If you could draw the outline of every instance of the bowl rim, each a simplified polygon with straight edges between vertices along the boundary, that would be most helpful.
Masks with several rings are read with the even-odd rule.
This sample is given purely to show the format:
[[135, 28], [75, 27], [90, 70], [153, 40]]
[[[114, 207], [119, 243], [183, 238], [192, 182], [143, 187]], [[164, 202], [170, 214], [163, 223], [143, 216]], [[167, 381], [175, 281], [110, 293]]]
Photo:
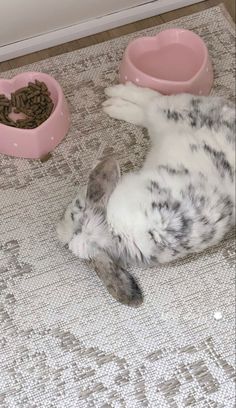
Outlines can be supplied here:
[[25, 75], [39, 75], [49, 79], [54, 85], [57, 93], [58, 98], [57, 103], [52, 113], [51, 114], [45, 121], [35, 128], [31, 129], [27, 129], [17, 128], [6, 125], [2, 123], [0, 123], [0, 130], [3, 129], [9, 129], [9, 128], [16, 133], [20, 133], [18, 134], [24, 133], [24, 135], [37, 132], [39, 128], [40, 130], [46, 125], [49, 120], [53, 119], [53, 118], [59, 109], [58, 105], [59, 107], [60, 102], [62, 102], [63, 98], [63, 92], [61, 87], [58, 81], [52, 76], [48, 74], [38, 71], [26, 71], [16, 75], [9, 79], [7, 79], [0, 77], [0, 83], [1, 81], [8, 82], [13, 82], [16, 78], [21, 77], [25, 77]]
[[[150, 78], [156, 82], [160, 82], [161, 84], [168, 85], [180, 85], [184, 84], [185, 85], [192, 84], [198, 76], [199, 74], [202, 70], [206, 63], [209, 58], [209, 53], [206, 45], [202, 38], [197, 34], [193, 31], [187, 29], [179, 28], [169, 28], [171, 29], [167, 29], [163, 30], [156, 34], [152, 36], [144, 36], [136, 38], [135, 39], [130, 41], [126, 48], [125, 53], [125, 54], [128, 58], [128, 61], [132, 68], [138, 72], [142, 73], [142, 75], [146, 78]], [[170, 31], [187, 32], [188, 32], [195, 36], [200, 42], [203, 48], [204, 54], [203, 60], [201, 65], [195, 75], [188, 80], [182, 81], [175, 81], [158, 78], [152, 75], [149, 75], [143, 71], [138, 68], [137, 67], [137, 66], [133, 64], [132, 60], [130, 57], [130, 49], [132, 45], [136, 42], [138, 42], [141, 40], [150, 38], [152, 39], [159, 36], [161, 33], [168, 32], [172, 32]]]

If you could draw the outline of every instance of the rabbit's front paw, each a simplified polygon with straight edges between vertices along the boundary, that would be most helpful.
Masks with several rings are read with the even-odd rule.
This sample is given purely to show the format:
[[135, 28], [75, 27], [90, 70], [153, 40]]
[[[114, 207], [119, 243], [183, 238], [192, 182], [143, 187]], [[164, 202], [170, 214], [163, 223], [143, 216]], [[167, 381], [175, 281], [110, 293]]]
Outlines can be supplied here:
[[71, 209], [71, 205], [69, 205], [63, 217], [59, 222], [56, 229], [57, 235], [59, 239], [59, 241], [63, 243], [64, 245], [69, 243], [73, 236], [74, 230], [74, 223]]
[[73, 228], [72, 223], [69, 223], [64, 219], [58, 223], [56, 230], [59, 241], [63, 243], [64, 245], [69, 243], [72, 238], [73, 234]]
[[75, 256], [79, 256], [81, 257], [82, 255], [79, 250], [79, 239], [75, 234], [71, 240], [70, 239], [69, 245], [69, 249]]

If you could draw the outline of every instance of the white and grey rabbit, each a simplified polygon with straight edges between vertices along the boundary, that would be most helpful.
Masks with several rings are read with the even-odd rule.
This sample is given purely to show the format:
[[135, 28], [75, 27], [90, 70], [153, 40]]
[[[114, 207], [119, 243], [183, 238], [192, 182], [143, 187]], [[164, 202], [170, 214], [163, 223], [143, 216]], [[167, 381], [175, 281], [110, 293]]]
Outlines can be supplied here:
[[235, 109], [233, 104], [220, 98], [212, 97], [198, 97], [187, 94], [172, 96], [164, 96], [154, 91], [128, 83], [107, 88], [106, 93], [109, 98], [104, 104], [104, 111], [111, 117], [129, 122], [147, 128], [152, 142], [152, 147], [141, 170], [127, 174], [121, 177], [118, 163], [112, 157], [103, 159], [91, 172], [87, 188], [82, 190], [68, 207], [57, 229], [60, 240], [78, 257], [91, 260], [97, 273], [113, 297], [125, 304], [137, 306], [143, 302], [142, 292], [137, 283], [124, 266], [133, 263], [148, 265], [169, 262], [217, 244], [234, 224], [235, 218]]

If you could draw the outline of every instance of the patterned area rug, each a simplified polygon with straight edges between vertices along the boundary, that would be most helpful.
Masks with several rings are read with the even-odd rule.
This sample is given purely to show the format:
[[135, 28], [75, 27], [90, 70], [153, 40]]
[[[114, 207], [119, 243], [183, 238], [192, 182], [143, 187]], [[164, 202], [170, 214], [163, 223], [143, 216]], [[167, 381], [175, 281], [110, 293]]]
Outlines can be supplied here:
[[[25, 70], [41, 71], [54, 75], [64, 89], [72, 114], [71, 131], [61, 145], [57, 147], [49, 161], [45, 162], [15, 159], [5, 156], [0, 156], [0, 407], [5, 408], [134, 408], [139, 407], [162, 408], [189, 407], [234, 408], [234, 232], [227, 236], [222, 244], [200, 255], [194, 256], [173, 264], [145, 270], [134, 268], [133, 272], [144, 288], [145, 304], [136, 310], [120, 305], [109, 296], [90, 267], [78, 260], [58, 243], [55, 234], [55, 224], [75, 192], [77, 183], [85, 183], [92, 164], [105, 151], [114, 151], [121, 163], [123, 171], [140, 166], [148, 146], [146, 133], [133, 126], [110, 119], [101, 110], [105, 87], [117, 81], [117, 69], [125, 47], [130, 39], [142, 35], [152, 35], [168, 27], [182, 27], [193, 30], [202, 36], [208, 45], [214, 63], [215, 81], [213, 93], [233, 99], [235, 90], [234, 68], [235, 36], [233, 25], [225, 16], [220, 7], [215, 8], [156, 27], [81, 50], [52, 58], [1, 75], [6, 78]], [[218, 311], [222, 313], [222, 320], [215, 320], [213, 314]]]

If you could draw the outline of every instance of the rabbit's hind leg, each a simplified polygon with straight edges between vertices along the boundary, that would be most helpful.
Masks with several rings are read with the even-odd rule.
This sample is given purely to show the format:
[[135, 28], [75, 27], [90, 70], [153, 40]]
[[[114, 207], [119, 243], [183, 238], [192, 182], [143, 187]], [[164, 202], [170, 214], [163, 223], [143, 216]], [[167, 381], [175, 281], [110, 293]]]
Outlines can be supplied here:
[[113, 97], [106, 100], [103, 104], [103, 108], [104, 112], [108, 114], [110, 117], [121, 120], [140, 126], [145, 126], [145, 120], [144, 109], [141, 107], [133, 103], [119, 97]]
[[153, 90], [147, 88], [139, 87], [130, 82], [125, 83], [127, 84], [121, 84], [109, 87], [105, 89], [105, 94], [110, 98], [121, 98], [132, 103], [137, 105], [143, 108], [146, 108], [147, 104], [152, 100], [161, 95], [157, 92]]

